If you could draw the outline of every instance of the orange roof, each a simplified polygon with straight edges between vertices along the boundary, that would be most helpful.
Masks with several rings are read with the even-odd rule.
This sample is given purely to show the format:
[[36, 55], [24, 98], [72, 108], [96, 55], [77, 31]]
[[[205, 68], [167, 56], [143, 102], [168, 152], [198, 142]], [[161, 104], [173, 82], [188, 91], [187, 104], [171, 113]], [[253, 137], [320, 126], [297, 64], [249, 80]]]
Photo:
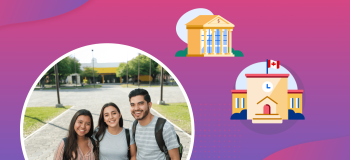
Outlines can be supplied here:
[[218, 16], [220, 15], [199, 15], [199, 16], [192, 20], [186, 24], [187, 26], [190, 25], [201, 25], [201, 26], [207, 23], [211, 20], [217, 17]]
[[266, 97], [259, 101], [257, 104], [261, 103], [261, 102], [267, 98], [274, 102], [274, 103], [278, 104], [278, 103], [268, 96], [266, 96]]

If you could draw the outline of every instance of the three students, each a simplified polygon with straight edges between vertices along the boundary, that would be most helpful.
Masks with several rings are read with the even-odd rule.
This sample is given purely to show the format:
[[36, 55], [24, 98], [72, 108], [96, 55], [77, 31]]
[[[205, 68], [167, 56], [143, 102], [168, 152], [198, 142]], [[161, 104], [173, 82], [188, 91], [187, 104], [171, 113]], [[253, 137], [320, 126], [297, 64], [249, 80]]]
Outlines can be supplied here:
[[164, 142], [164, 146], [167, 150], [166, 154], [161, 150], [157, 144], [155, 129], [158, 118], [150, 113], [150, 109], [152, 106], [148, 92], [143, 89], [135, 89], [129, 93], [130, 109], [131, 113], [135, 119], [134, 124], [130, 127], [130, 131], [123, 127], [123, 119], [120, 111], [117, 105], [113, 103], [108, 103], [103, 106], [99, 118], [98, 125], [93, 132], [93, 120], [90, 112], [84, 109], [80, 110], [73, 116], [69, 129], [67, 138], [62, 140], [55, 153], [54, 160], [130, 160], [145, 160], [149, 159], [154, 160], [180, 160], [180, 156], [178, 148], [179, 146], [174, 128], [170, 123], [164, 122], [161, 134]]

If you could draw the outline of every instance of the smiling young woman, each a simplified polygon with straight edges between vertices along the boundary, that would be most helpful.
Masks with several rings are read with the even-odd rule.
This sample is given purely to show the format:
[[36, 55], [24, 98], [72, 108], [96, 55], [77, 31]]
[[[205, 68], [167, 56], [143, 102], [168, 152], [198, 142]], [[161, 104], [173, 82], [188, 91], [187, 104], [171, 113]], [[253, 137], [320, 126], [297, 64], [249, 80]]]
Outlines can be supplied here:
[[117, 105], [113, 103], [106, 103], [102, 108], [99, 118], [98, 125], [95, 130], [93, 137], [96, 141], [97, 146], [96, 155], [96, 159], [105, 159], [126, 160], [131, 159], [136, 160], [136, 146], [133, 141], [130, 141], [130, 135], [129, 130], [123, 127], [123, 119], [120, 111]]
[[84, 160], [95, 160], [94, 151], [94, 141], [91, 137], [93, 133], [93, 120], [90, 111], [83, 109], [76, 112], [71, 121], [68, 132], [68, 136], [62, 140], [57, 148], [54, 156], [54, 160], [75, 160], [79, 159]]

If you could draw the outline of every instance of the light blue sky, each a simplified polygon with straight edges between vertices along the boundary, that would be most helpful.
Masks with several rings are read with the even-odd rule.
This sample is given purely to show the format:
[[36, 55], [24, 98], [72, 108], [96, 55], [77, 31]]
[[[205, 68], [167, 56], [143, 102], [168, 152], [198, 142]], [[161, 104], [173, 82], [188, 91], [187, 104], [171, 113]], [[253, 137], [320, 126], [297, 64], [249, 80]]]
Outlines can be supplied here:
[[186, 26], [185, 24], [189, 22], [195, 18], [200, 15], [213, 15], [213, 13], [209, 10], [202, 8], [196, 8], [198, 9], [194, 9], [187, 12], [183, 15], [181, 17], [178, 21], [176, 26], [176, 30], [177, 34], [181, 40], [187, 43], [187, 31]]
[[[236, 90], [246, 90], [247, 88], [247, 79], [245, 75], [246, 74], [266, 74], [266, 69], [267, 65], [266, 62], [258, 62], [247, 67], [240, 73], [236, 81]], [[285, 68], [284, 68], [281, 64], [279, 69], [271, 69], [271, 68], [268, 70], [269, 74], [290, 74], [288, 78], [288, 89], [298, 89], [297, 84], [292, 74]]]

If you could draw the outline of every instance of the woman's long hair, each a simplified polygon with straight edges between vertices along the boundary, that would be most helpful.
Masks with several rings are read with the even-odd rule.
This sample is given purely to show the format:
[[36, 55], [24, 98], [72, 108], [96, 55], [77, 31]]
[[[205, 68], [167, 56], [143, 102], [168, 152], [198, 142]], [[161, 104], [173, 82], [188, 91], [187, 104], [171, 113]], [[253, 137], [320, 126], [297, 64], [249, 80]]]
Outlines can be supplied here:
[[[98, 122], [98, 125], [95, 130], [96, 134], [95, 133], [96, 144], [97, 148], [95, 154], [95, 159], [98, 160], [99, 158], [99, 144], [102, 140], [105, 134], [106, 130], [108, 127], [104, 120], [104, 109], [109, 106], [112, 106], [116, 108], [119, 113], [120, 114], [121, 114], [120, 110], [117, 105], [111, 102], [109, 103], [104, 104], [101, 110]], [[123, 120], [122, 115], [119, 120], [119, 127], [123, 127]], [[101, 138], [98, 137], [102, 136], [101, 137]]]
[[[78, 111], [77, 111], [73, 117], [70, 123], [69, 129], [68, 131], [67, 142], [65, 147], [64, 154], [65, 159], [69, 159], [69, 160], [73, 159], [76, 160], [78, 155], [77, 149], [78, 150], [77, 134], [74, 129], [75, 123], [78, 117], [82, 115], [89, 116], [91, 120], [91, 127], [89, 131], [85, 136], [86, 137], [91, 137], [93, 133], [93, 128], [94, 128], [93, 124], [93, 120], [92, 115], [89, 110], [82, 109]], [[73, 156], [73, 151], [75, 156], [74, 158]]]

